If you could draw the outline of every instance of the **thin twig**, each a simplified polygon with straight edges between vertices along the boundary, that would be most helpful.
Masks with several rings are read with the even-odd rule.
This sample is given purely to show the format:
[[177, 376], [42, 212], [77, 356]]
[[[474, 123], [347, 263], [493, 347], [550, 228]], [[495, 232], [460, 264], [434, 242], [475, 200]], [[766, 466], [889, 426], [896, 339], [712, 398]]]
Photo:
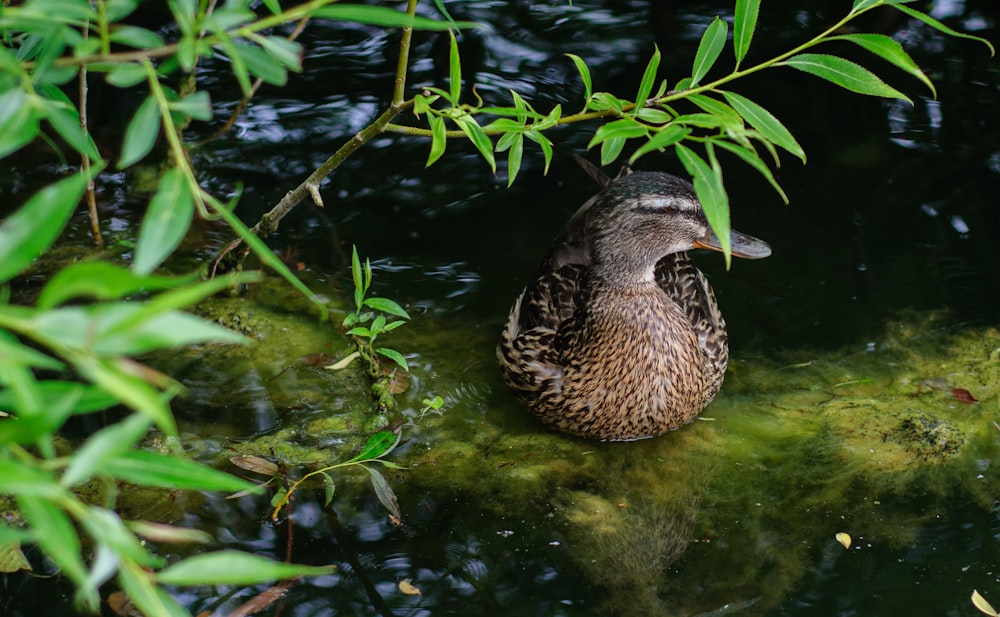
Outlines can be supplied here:
[[[91, 174], [91, 168], [89, 156], [85, 153], [81, 153], [81, 167], [87, 179], [85, 194], [92, 238], [95, 246], [99, 248], [103, 247], [103, 240], [100, 230], [99, 215], [97, 211], [95, 183]], [[81, 65], [78, 75], [78, 94], [79, 122], [84, 135], [88, 135], [88, 119], [87, 108], [88, 104], [87, 65]], [[89, 28], [83, 28], [83, 35], [85, 39], [88, 34]]]
[[[356, 134], [341, 147], [299, 185], [288, 193], [249, 230], [258, 237], [264, 237], [276, 230], [281, 220], [293, 209], [310, 196], [316, 205], [322, 207], [323, 203], [319, 191], [320, 183], [335, 170], [348, 158], [364, 145], [385, 131], [395, 117], [413, 104], [413, 99], [404, 100], [407, 69], [412, 33], [412, 27], [407, 26], [402, 29], [400, 44], [400, 54], [394, 83], [393, 98], [388, 108], [370, 124]], [[224, 248], [213, 261], [211, 270], [214, 275], [223, 259], [243, 244], [243, 240], [239, 238]], [[407, 13], [410, 17], [414, 16], [418, 0], [408, 0]]]

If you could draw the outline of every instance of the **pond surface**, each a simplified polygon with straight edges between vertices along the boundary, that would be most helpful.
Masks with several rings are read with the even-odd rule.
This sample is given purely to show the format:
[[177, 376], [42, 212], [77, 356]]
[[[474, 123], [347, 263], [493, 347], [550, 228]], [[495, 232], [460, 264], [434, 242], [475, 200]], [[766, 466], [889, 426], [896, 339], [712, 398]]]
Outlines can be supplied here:
[[[403, 513], [401, 525], [389, 520], [361, 471], [338, 475], [333, 507], [323, 507], [323, 491], [305, 491], [293, 512], [295, 561], [338, 564], [337, 574], [293, 586], [281, 615], [798, 615], [979, 614], [968, 599], [973, 588], [1000, 604], [1000, 483], [997, 476], [1000, 410], [1000, 208], [1000, 70], [981, 45], [942, 37], [915, 22], [881, 16], [864, 25], [900, 39], [938, 87], [938, 101], [927, 98], [919, 83], [870, 62], [914, 100], [914, 106], [846, 94], [802, 74], [777, 68], [736, 87], [783, 119], [808, 152], [807, 167], [786, 156], [778, 177], [792, 201], [785, 207], [766, 183], [731, 160], [725, 164], [735, 227], [771, 243], [773, 257], [725, 269], [718, 254], [698, 255], [729, 324], [732, 362], [725, 387], [701, 420], [655, 440], [612, 445], [550, 434], [517, 405], [498, 377], [493, 348], [510, 305], [560, 226], [596, 189], [569, 156], [584, 151], [594, 125], [555, 132], [557, 153], [547, 176], [539, 153], [526, 148], [525, 165], [512, 189], [465, 145], [453, 142], [440, 162], [426, 170], [427, 142], [389, 134], [363, 149], [324, 184], [325, 210], [302, 204], [269, 241], [316, 291], [345, 307], [350, 301], [350, 245], [373, 259], [376, 293], [402, 302], [414, 319], [385, 339], [407, 355], [413, 374], [399, 400], [410, 423], [392, 459], [408, 468], [386, 473]], [[210, 310], [259, 339], [253, 351], [201, 351], [156, 360], [192, 390], [174, 406], [194, 449], [220, 465], [232, 454], [276, 455], [301, 464], [350, 455], [349, 418], [366, 399], [364, 377], [298, 362], [310, 354], [344, 355], [350, 344], [278, 282]], [[464, 67], [482, 97], [499, 102], [514, 88], [541, 110], [578, 107], [583, 92], [566, 51], [589, 61], [597, 89], [628, 94], [635, 88], [655, 41], [665, 53], [665, 75], [674, 82], [682, 74], [710, 17], [732, 10], [727, 3], [687, 3], [683, 9], [639, 2], [455, 3], [453, 17], [490, 23], [491, 29], [462, 36]], [[279, 91], [264, 86], [234, 132], [195, 151], [204, 182], [222, 193], [245, 186], [239, 212], [251, 223], [377, 113], [390, 93], [396, 37], [371, 27], [315, 25], [301, 39], [311, 51], [304, 72]], [[160, 518], [208, 529], [221, 544], [284, 558], [289, 526], [267, 522], [268, 500], [211, 498], [164, 509]], [[833, 21], [849, 4], [829, 2], [806, 13], [791, 3], [765, 3], [751, 61], [783, 51]], [[104, 231], [130, 238], [143, 199], [133, 177], [112, 177], [105, 182]], [[997, 42], [997, 8], [971, 2], [938, 2], [934, 16]], [[442, 83], [447, 74], [446, 37], [417, 34], [410, 84]], [[179, 596], [193, 612], [216, 610], [222, 616], [263, 589], [232, 589]], [[11, 615], [70, 613], [69, 604], [39, 606], [29, 583], [4, 592]], [[229, 240], [219, 229], [206, 225], [188, 246], [192, 262], [204, 261]], [[24, 188], [44, 180], [43, 169], [15, 168], [0, 193], [17, 203]], [[222, 119], [233, 106], [233, 86], [208, 67], [202, 71]], [[649, 156], [638, 167], [681, 172], [675, 160]], [[424, 397], [443, 396], [443, 414], [419, 415]], [[66, 243], [86, 242], [81, 221]], [[964, 403], [951, 393], [967, 389], [979, 403]], [[837, 544], [836, 533], [852, 535], [850, 549]]]

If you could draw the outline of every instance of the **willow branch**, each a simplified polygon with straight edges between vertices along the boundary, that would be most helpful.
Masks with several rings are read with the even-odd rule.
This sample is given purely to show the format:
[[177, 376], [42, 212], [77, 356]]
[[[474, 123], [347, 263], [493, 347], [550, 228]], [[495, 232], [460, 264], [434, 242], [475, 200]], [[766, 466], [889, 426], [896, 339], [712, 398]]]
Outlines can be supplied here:
[[[388, 108], [371, 123], [352, 137], [300, 184], [288, 193], [249, 230], [257, 237], [262, 237], [276, 230], [281, 220], [293, 209], [309, 196], [318, 207], [324, 206], [319, 190], [320, 183], [365, 144], [384, 132], [394, 118], [413, 105], [413, 99], [405, 100], [405, 89], [412, 35], [412, 27], [407, 26], [402, 29], [399, 54], [391, 103]], [[242, 245], [243, 239], [237, 239], [225, 248], [215, 259], [213, 270], [225, 256]], [[418, 0], [408, 0], [407, 13], [411, 18], [415, 15]]]

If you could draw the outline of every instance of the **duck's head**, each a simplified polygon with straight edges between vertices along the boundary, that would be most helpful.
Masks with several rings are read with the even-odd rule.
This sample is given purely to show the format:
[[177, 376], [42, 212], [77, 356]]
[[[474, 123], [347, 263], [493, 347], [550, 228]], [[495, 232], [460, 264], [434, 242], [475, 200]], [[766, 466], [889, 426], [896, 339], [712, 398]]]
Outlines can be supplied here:
[[[590, 257], [594, 266], [605, 270], [609, 278], [617, 278], [623, 283], [652, 280], [655, 264], [666, 255], [701, 248], [722, 251], [719, 240], [711, 230], [691, 183], [662, 172], [635, 172], [617, 178], [595, 199], [588, 212], [586, 226], [590, 247]], [[730, 238], [732, 255], [755, 260], [770, 255], [770, 246], [757, 238], [733, 231]]]

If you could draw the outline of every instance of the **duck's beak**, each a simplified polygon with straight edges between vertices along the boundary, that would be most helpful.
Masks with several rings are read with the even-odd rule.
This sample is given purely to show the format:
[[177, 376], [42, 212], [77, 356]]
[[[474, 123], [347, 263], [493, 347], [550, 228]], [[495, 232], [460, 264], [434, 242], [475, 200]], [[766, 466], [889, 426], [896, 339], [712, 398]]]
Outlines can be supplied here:
[[[771, 254], [771, 248], [766, 242], [738, 231], [732, 230], [730, 236], [731, 255], [749, 259], [759, 259], [767, 257]], [[703, 238], [694, 242], [695, 247], [723, 252], [719, 239], [710, 228]]]

